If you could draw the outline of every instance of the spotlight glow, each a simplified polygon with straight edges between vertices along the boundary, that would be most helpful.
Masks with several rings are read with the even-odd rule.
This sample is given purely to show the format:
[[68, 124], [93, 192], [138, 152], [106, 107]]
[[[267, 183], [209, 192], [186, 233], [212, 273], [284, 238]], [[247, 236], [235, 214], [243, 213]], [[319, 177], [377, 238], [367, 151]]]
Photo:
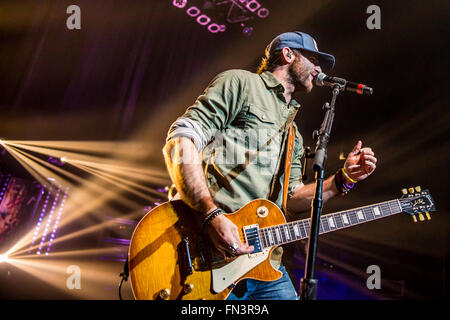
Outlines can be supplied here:
[[8, 255], [6, 254], [1, 254], [0, 257], [0, 263], [6, 262], [10, 259], [8, 259]]

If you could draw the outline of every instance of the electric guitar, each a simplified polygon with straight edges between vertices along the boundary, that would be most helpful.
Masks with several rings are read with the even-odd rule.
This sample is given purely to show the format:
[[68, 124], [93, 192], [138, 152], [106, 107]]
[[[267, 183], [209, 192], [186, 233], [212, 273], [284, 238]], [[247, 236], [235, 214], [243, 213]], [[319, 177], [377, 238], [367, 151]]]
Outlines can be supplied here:
[[[287, 223], [281, 210], [271, 201], [257, 198], [235, 212], [226, 215], [238, 228], [242, 242], [254, 246], [254, 252], [228, 259], [218, 255], [217, 251], [213, 248], [207, 236], [201, 234], [194, 214], [189, 207], [180, 200], [166, 202], [147, 213], [138, 224], [132, 236], [129, 251], [129, 267], [132, 290], [136, 299], [156, 300], [154, 299], [218, 300], [225, 299], [240, 280], [248, 278], [265, 281], [272, 281], [281, 278], [281, 272], [273, 268], [269, 258], [272, 251], [278, 246], [291, 242], [308, 238], [310, 229], [310, 218]], [[326, 233], [403, 212], [410, 214], [415, 222], [431, 219], [429, 212], [436, 211], [433, 200], [428, 190], [417, 187], [402, 190], [402, 198], [320, 216], [320, 234]]]

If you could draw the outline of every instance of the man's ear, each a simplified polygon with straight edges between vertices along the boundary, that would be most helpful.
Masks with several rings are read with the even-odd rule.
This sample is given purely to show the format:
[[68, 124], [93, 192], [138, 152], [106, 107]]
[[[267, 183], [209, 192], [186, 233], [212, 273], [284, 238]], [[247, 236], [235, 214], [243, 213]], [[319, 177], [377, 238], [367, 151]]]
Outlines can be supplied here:
[[283, 61], [284, 62], [289, 64], [290, 63], [293, 61], [294, 57], [293, 53], [291, 49], [287, 47], [286, 47], [282, 49], [282, 54], [281, 54]]

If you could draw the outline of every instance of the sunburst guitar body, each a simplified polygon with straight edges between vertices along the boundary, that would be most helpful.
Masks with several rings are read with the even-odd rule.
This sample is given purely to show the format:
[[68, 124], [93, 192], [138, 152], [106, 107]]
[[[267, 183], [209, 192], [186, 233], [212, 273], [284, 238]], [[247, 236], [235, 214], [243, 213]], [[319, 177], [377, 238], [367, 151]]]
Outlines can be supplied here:
[[[217, 300], [226, 299], [232, 290], [239, 281], [249, 278], [264, 281], [274, 281], [281, 277], [281, 272], [272, 267], [269, 257], [272, 251], [279, 245], [307, 238], [310, 231], [310, 219], [304, 219], [287, 223], [281, 210], [271, 200], [257, 199], [250, 202], [237, 211], [226, 215], [238, 228], [241, 241], [255, 247], [254, 252], [231, 258], [224, 258], [214, 249], [206, 235], [202, 234], [194, 212], [181, 200], [169, 201], [153, 209], [142, 218], [134, 231], [129, 248], [129, 272], [133, 294], [136, 299], [155, 300], [159, 299], [176, 300]], [[344, 211], [324, 215], [320, 217], [320, 234], [336, 230], [403, 212], [410, 214], [415, 222], [430, 219], [429, 211], [435, 211], [433, 200], [428, 191], [417, 188], [404, 189], [401, 198]]]
[[[255, 253], [242, 255], [232, 260], [225, 260], [217, 255], [211, 247], [208, 239], [201, 233], [193, 212], [180, 200], [163, 203], [151, 211], [140, 221], [133, 234], [129, 254], [129, 266], [132, 289], [136, 299], [183, 299], [194, 300], [201, 299], [212, 300], [225, 299], [229, 294], [235, 283], [246, 278], [268, 281], [272, 281], [281, 277], [281, 273], [272, 267], [269, 257], [271, 252], [275, 247], [267, 248]], [[267, 227], [286, 223], [283, 213], [274, 203], [263, 199], [259, 199], [251, 202], [237, 211], [226, 216], [239, 228], [241, 240], [245, 241], [244, 227], [249, 226]]]

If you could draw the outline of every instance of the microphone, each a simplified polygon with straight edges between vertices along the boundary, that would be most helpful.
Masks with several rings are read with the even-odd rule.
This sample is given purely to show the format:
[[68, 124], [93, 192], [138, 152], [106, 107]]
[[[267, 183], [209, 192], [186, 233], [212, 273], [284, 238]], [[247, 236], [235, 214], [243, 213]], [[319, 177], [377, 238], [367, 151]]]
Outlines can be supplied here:
[[341, 78], [329, 76], [323, 73], [319, 73], [314, 77], [314, 81], [315, 85], [320, 86], [333, 86], [337, 84], [343, 86], [346, 91], [354, 92], [358, 94], [362, 94], [373, 95], [373, 89], [363, 84], [351, 82]]

